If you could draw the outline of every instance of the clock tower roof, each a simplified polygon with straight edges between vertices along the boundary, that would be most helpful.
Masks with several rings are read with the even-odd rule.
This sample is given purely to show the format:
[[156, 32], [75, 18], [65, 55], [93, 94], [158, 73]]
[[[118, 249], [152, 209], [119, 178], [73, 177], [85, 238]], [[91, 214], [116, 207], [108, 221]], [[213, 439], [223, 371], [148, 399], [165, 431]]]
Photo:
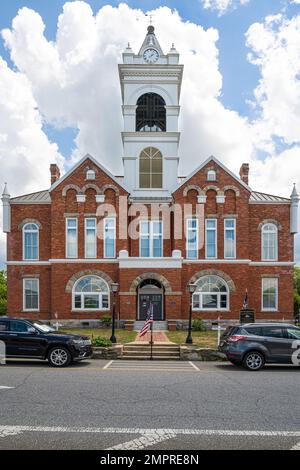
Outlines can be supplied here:
[[143, 51], [149, 47], [153, 47], [158, 50], [158, 51], [160, 55], [164, 55], [160, 45], [158, 41], [154, 32], [155, 29], [153, 25], [149, 25], [147, 29], [147, 34], [141, 47], [138, 55], [142, 55]]

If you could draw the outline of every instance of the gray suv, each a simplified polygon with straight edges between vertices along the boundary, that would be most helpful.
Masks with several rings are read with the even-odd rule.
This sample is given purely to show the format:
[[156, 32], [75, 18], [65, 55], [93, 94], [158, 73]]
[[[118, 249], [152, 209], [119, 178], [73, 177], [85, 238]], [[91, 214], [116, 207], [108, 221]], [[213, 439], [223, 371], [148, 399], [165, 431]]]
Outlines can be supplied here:
[[253, 371], [257, 371], [261, 369], [265, 363], [292, 364], [292, 363], [300, 365], [300, 334], [300, 328], [293, 325], [280, 323], [253, 323], [249, 324], [244, 324], [229, 326], [223, 334], [220, 340], [219, 351], [223, 353], [229, 361], [236, 365], [242, 365], [247, 369]]

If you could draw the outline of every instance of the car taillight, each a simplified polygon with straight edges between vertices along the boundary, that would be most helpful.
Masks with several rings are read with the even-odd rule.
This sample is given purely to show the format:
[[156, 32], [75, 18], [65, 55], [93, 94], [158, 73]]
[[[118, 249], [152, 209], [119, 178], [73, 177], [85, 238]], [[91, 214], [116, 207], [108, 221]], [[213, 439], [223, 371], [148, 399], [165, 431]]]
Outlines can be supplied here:
[[234, 336], [229, 336], [227, 340], [229, 342], [236, 342], [246, 340], [247, 337], [242, 335], [232, 335]]

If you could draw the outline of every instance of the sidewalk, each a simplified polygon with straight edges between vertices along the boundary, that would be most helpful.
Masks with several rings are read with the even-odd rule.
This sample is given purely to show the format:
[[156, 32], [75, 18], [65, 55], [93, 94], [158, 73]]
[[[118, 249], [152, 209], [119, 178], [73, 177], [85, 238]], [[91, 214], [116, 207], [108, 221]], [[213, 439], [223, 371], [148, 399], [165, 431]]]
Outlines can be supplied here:
[[[171, 342], [163, 331], [153, 331], [153, 342], [156, 343], [162, 343], [175, 344]], [[148, 332], [142, 337], [139, 337], [139, 333], [138, 332], [134, 342], [136, 343], [138, 342], [145, 343], [150, 343], [151, 338], [151, 334], [152, 333]]]

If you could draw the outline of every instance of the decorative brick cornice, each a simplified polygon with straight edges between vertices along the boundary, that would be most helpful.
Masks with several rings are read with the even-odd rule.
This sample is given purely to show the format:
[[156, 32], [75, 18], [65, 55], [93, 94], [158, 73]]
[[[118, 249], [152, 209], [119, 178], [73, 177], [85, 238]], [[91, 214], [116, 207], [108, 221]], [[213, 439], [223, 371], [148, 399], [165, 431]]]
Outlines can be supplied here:
[[100, 270], [92, 269], [88, 269], [90, 270], [86, 270], [80, 271], [74, 274], [69, 280], [66, 286], [65, 292], [70, 293], [71, 293], [74, 285], [76, 281], [85, 276], [97, 276], [105, 280], [108, 284], [110, 286], [113, 281], [109, 275], [108, 275], [104, 272]]
[[235, 284], [228, 274], [220, 270], [214, 269], [208, 269], [197, 272], [188, 282], [193, 284], [197, 282], [201, 277], [212, 275], [217, 276], [223, 279], [227, 284], [230, 291], [231, 292], [235, 292], [236, 290]]

